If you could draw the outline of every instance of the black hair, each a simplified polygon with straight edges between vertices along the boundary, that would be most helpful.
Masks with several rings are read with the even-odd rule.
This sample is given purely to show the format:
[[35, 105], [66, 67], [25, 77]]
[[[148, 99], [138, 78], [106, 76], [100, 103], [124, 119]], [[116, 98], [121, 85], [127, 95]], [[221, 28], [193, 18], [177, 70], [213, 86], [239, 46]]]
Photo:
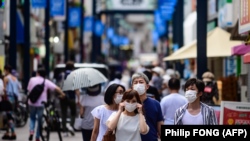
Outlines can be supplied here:
[[73, 70], [74, 68], [74, 62], [72, 61], [68, 61], [66, 64], [66, 65], [65, 69], [68, 70]]
[[203, 81], [200, 80], [195, 78], [190, 78], [192, 79], [187, 80], [184, 86], [184, 91], [186, 91], [186, 88], [190, 87], [188, 86], [196, 85], [196, 86], [198, 90], [198, 92], [204, 92], [205, 85]]
[[4, 68], [4, 70], [8, 71], [10, 74], [12, 71], [12, 67], [9, 65], [5, 65]]
[[96, 91], [91, 91], [87, 88], [86, 92], [87, 92], [88, 95], [92, 96], [96, 96], [100, 94], [101, 92], [101, 84], [97, 84], [91, 87], [88, 88], [91, 88], [98, 87], [98, 90]]
[[124, 90], [122, 91], [125, 92], [125, 87], [119, 84], [111, 84], [107, 89], [105, 92], [104, 96], [104, 100], [107, 105], [109, 105], [113, 104], [113, 98], [115, 94], [118, 87], [120, 87]]
[[147, 70], [143, 71], [143, 73], [148, 77], [149, 81], [152, 79], [152, 72], [151, 72]]
[[46, 72], [44, 68], [42, 67], [40, 68], [38, 68], [37, 72], [41, 77], [45, 78], [46, 76]]
[[180, 88], [180, 80], [176, 78], [171, 78], [168, 82], [168, 87], [173, 90], [179, 90]]
[[120, 79], [122, 78], [122, 75], [120, 71], [116, 71], [115, 74], [115, 78]]

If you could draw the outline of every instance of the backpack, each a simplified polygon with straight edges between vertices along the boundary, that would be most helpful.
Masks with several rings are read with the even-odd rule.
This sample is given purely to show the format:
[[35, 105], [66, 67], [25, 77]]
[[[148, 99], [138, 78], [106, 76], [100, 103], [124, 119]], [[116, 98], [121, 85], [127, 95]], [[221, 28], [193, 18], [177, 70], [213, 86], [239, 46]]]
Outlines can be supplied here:
[[34, 87], [30, 92], [28, 96], [28, 98], [32, 103], [36, 103], [39, 98], [41, 95], [44, 89], [45, 81], [45, 77], [44, 80], [42, 84], [38, 84], [35, 86]]

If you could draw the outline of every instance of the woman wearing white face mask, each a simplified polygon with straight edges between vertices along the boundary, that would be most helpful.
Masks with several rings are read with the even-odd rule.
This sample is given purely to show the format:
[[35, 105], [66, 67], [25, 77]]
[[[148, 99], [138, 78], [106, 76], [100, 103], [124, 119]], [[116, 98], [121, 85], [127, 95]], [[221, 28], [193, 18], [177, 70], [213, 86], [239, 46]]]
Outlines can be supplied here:
[[195, 78], [191, 78], [193, 79], [189, 79], [185, 84], [184, 91], [185, 89], [185, 97], [187, 98], [188, 102], [188, 104], [186, 104], [180, 108], [176, 110], [174, 123], [176, 124], [174, 125], [217, 125], [218, 123], [215, 113], [212, 107], [210, 107], [207, 105], [201, 102], [200, 101], [200, 97], [202, 96], [205, 87], [204, 82]]
[[130, 89], [125, 92], [123, 96], [122, 103], [120, 103], [118, 112], [112, 114], [109, 118], [106, 123], [108, 127], [111, 131], [115, 130], [116, 141], [141, 141], [141, 137], [140, 134], [147, 134], [149, 130], [149, 128], [146, 122], [145, 118], [143, 114], [143, 110], [140, 99], [139, 94], [134, 90]]
[[104, 96], [104, 100], [106, 104], [107, 105], [103, 105], [99, 106], [92, 110], [91, 114], [94, 116], [94, 126], [91, 138], [91, 141], [102, 141], [102, 139], [108, 128], [107, 129], [106, 122], [107, 120], [112, 113], [118, 110], [119, 104], [121, 102], [123, 94], [125, 91], [125, 87], [119, 84], [111, 84], [107, 89]]

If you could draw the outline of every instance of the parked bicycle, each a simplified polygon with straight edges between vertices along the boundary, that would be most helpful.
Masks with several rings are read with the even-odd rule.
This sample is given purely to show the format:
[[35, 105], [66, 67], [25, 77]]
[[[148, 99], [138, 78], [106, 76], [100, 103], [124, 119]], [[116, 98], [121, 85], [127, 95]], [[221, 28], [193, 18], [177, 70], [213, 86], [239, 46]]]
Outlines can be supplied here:
[[43, 116], [43, 122], [42, 126], [40, 130], [42, 141], [49, 141], [50, 137], [50, 132], [52, 131], [56, 131], [58, 133], [59, 141], [64, 141], [62, 140], [61, 129], [61, 125], [59, 113], [57, 109], [55, 107], [55, 101], [50, 101], [46, 102], [41, 102], [44, 104], [45, 108]]
[[28, 114], [27, 107], [26, 103], [19, 101], [14, 109], [14, 110], [13, 114], [16, 127], [24, 127], [26, 125], [28, 118]]

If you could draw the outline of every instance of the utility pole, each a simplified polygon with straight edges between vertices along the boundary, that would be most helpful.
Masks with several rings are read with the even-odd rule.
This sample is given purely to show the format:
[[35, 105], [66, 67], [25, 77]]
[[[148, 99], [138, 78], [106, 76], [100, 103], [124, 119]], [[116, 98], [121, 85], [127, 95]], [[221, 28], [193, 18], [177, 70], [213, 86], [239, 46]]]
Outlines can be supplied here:
[[92, 29], [92, 43], [91, 58], [91, 62], [96, 62], [97, 52], [97, 48], [99, 48], [95, 45], [97, 45], [96, 40], [96, 36], [94, 32], [95, 32], [95, 28], [96, 14], [96, 0], [93, 0], [92, 7], [93, 24]]
[[24, 56], [23, 65], [24, 83], [25, 93], [27, 93], [26, 87], [27, 89], [29, 79], [30, 77], [30, 62], [29, 64], [30, 60], [30, 0], [25, 0], [24, 3], [25, 6], [24, 11], [24, 40], [25, 38], [24, 43], [24, 54], [23, 52]]
[[[179, 48], [183, 46], [184, 38], [183, 34], [184, 28], [183, 30], [184, 13], [184, 0], [178, 0], [176, 5], [174, 14], [173, 15], [173, 43], [178, 45]], [[183, 74], [184, 66], [180, 61], [176, 61], [175, 65], [175, 69], [179, 71], [182, 78], [183, 78]]]
[[46, 0], [46, 4], [45, 17], [45, 45], [46, 49], [45, 62], [45, 67], [47, 76], [49, 76], [50, 68], [50, 44], [49, 40], [50, 36], [50, 27], [49, 23], [50, 19], [50, 0]]
[[80, 42], [79, 40], [80, 48], [80, 62], [83, 63], [84, 61], [85, 56], [83, 55], [85, 55], [84, 48], [84, 11], [85, 13], [84, 8], [84, 0], [80, 0], [81, 4], [80, 5], [80, 10], [81, 8], [80, 12], [81, 16], [80, 23]]
[[66, 11], [65, 16], [66, 16], [65, 20], [65, 24], [64, 29], [65, 27], [64, 43], [64, 62], [66, 63], [68, 60], [68, 54], [69, 56], [68, 51], [68, 31], [69, 27], [68, 22], [69, 16], [68, 12], [69, 14], [69, 4], [68, 0], [66, 0]]
[[13, 67], [11, 68], [16, 69], [17, 53], [17, 48], [16, 50], [17, 46], [16, 35], [17, 35], [16, 28], [17, 10], [17, 1], [15, 0], [9, 0], [10, 4], [10, 17], [9, 15], [10, 21], [10, 37], [9, 50], [8, 54], [9, 52], [9, 64]]
[[202, 79], [202, 75], [207, 69], [207, 10], [208, 2], [207, 0], [205, 1], [197, 0], [197, 78]]

